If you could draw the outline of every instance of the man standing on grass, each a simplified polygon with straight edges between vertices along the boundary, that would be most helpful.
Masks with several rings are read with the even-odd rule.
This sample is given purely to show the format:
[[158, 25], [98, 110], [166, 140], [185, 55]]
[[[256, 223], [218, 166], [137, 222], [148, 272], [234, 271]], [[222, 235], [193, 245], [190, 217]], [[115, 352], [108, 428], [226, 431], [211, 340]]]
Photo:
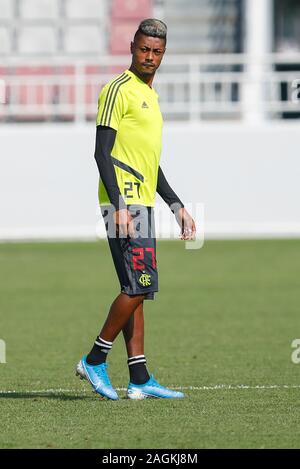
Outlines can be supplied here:
[[158, 292], [158, 278], [156, 260], [156, 245], [153, 209], [156, 191], [171, 208], [181, 229], [181, 239], [190, 240], [195, 238], [195, 223], [176, 194], [169, 185], [159, 165], [161, 150], [162, 127], [163, 123], [158, 101], [158, 95], [152, 87], [153, 79], [165, 52], [167, 27], [162, 21], [155, 19], [147, 19], [141, 22], [131, 45], [132, 62], [130, 68], [107, 84], [100, 93], [98, 107], [95, 158], [100, 172], [99, 197], [102, 212], [106, 225], [108, 240], [113, 260], [121, 286], [121, 292], [113, 302], [106, 320], [89, 354], [81, 359], [77, 366], [77, 374], [89, 381], [96, 392], [102, 396], [117, 401], [118, 396], [108, 377], [106, 359], [116, 337], [122, 330], [127, 350], [130, 380], [127, 391], [127, 397], [131, 399], [142, 399], [146, 397], [175, 398], [185, 397], [183, 393], [174, 391], [158, 384], [153, 375], [148, 374], [144, 352], [144, 319], [143, 310], [144, 300], [154, 299], [154, 292]]

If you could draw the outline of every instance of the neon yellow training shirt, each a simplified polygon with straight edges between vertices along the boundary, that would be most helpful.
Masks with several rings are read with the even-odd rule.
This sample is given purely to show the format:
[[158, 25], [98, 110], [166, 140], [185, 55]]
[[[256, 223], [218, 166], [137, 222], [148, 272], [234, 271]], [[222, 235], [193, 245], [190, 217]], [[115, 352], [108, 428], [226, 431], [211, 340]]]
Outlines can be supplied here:
[[[124, 73], [107, 83], [101, 91], [98, 100], [98, 111], [96, 124], [113, 128], [117, 131], [115, 142], [112, 151], [112, 157], [119, 188], [126, 204], [139, 204], [147, 206], [154, 206], [160, 157], [163, 121], [158, 101], [158, 96], [155, 90], [145, 83], [128, 69]], [[110, 204], [109, 196], [100, 177], [99, 186], [99, 199], [100, 205]]]

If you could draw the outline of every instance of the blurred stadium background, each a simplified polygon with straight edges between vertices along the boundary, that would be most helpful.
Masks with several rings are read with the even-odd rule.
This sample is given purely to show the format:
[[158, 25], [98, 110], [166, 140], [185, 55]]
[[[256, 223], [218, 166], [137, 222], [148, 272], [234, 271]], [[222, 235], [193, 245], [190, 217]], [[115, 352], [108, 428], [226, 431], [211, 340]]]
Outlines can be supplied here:
[[[93, 238], [104, 233], [97, 206], [97, 169], [93, 160], [95, 121], [98, 94], [104, 83], [130, 65], [129, 44], [140, 20], [152, 16], [160, 18], [168, 24], [167, 53], [155, 81], [165, 121], [162, 165], [175, 189], [187, 204], [203, 203], [205, 210], [205, 237], [300, 236], [299, 184], [300, 166], [298, 151], [300, 64], [300, 4], [298, 0], [84, 0], [0, 0], [0, 166], [0, 238], [4, 240], [17, 239]], [[159, 228], [161, 236], [169, 232], [166, 220]]]

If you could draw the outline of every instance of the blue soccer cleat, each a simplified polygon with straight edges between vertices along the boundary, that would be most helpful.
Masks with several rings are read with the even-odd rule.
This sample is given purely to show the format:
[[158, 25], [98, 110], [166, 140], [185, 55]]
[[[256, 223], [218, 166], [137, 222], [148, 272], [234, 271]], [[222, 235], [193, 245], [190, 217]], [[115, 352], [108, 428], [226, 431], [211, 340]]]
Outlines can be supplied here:
[[86, 361], [86, 355], [80, 361], [76, 367], [76, 375], [79, 375], [81, 379], [87, 379], [91, 384], [95, 392], [102, 396], [112, 400], [117, 400], [119, 399], [118, 395], [112, 386], [109, 377], [107, 373], [107, 364], [103, 363], [99, 365], [89, 365]]
[[159, 384], [155, 379], [152, 374], [150, 378], [146, 383], [141, 385], [137, 385], [132, 383], [129, 383], [127, 391], [127, 398], [132, 399], [138, 400], [148, 398], [183, 398], [184, 394], [181, 392], [171, 390]]
[[76, 372], [76, 376], [79, 376], [82, 381], [84, 379], [87, 380], [87, 377], [84, 370], [81, 359], [76, 366], [75, 370]]

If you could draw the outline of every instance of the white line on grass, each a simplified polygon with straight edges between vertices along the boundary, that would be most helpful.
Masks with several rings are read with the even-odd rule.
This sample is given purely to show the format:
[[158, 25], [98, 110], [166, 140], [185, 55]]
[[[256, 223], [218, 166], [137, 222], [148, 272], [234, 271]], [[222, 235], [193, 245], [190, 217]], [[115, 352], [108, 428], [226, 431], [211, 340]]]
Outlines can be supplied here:
[[[211, 386], [189, 386], [185, 387], [171, 386], [169, 387], [175, 390], [188, 390], [195, 391], [218, 390], [257, 390], [288, 389], [299, 389], [300, 385], [276, 385], [278, 384], [270, 385], [246, 385], [242, 384], [238, 385], [218, 384]], [[62, 394], [66, 393], [79, 394], [90, 392], [90, 389], [66, 389], [59, 388], [55, 389], [28, 390], [0, 390], [0, 398], [2, 394], [48, 394]], [[117, 391], [126, 391], [128, 388], [116, 388]]]

